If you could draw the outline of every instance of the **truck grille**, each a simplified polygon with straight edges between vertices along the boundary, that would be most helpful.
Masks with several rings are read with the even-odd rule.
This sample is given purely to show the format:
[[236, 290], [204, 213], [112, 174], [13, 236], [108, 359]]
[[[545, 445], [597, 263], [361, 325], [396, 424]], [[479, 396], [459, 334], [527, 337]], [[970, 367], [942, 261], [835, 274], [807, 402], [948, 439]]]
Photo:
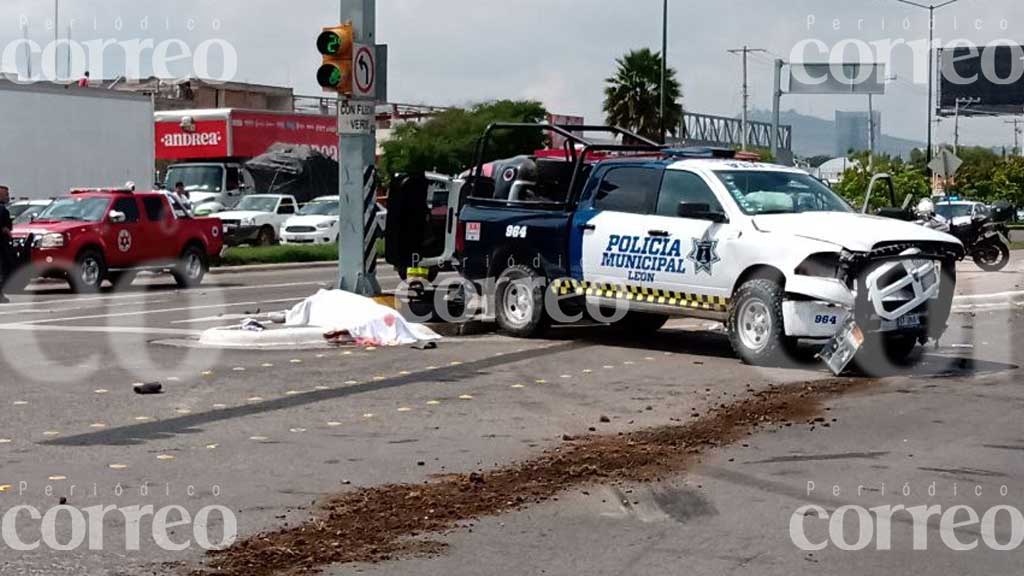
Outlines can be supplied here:
[[311, 233], [316, 232], [316, 228], [311, 226], [294, 226], [290, 227], [287, 227], [285, 231], [289, 233]]
[[238, 227], [240, 224], [240, 220], [222, 220], [222, 224], [225, 226]]
[[907, 257], [882, 264], [866, 276], [866, 287], [868, 291], [868, 298], [875, 312], [881, 319], [893, 321], [911, 312], [931, 300], [939, 296], [942, 264], [934, 260], [913, 258], [921, 252], [915, 249], [907, 249], [899, 255]]

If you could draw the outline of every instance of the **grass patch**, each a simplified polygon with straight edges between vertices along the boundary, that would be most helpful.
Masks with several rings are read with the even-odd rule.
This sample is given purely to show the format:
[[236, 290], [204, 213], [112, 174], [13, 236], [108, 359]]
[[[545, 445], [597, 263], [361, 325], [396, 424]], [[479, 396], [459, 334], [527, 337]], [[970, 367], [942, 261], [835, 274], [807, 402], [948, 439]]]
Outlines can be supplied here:
[[1024, 250], [1024, 242], [1014, 242], [1010, 245], [1011, 250]]
[[316, 245], [312, 246], [294, 245], [281, 245], [266, 247], [230, 247], [219, 261], [218, 266], [239, 266], [265, 264], [305, 263], [332, 261], [338, 261], [338, 249], [336, 245]]
[[[225, 254], [215, 266], [241, 266], [267, 264], [308, 263], [338, 261], [338, 245], [330, 245], [281, 245], [266, 247], [258, 247], [242, 246], [229, 248]], [[378, 256], [383, 258], [385, 246], [384, 240], [378, 240], [377, 245]]]

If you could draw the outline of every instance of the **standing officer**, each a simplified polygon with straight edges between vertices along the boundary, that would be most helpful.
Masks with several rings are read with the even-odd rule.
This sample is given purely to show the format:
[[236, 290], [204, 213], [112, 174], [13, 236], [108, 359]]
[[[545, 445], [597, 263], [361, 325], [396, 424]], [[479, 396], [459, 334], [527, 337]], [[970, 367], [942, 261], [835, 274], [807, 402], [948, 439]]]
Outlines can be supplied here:
[[9, 201], [9, 188], [5, 186], [0, 186], [0, 304], [5, 304], [10, 301], [4, 296], [2, 291], [3, 285], [8, 279], [9, 274], [13, 273], [13, 268], [11, 240], [11, 230], [13, 226], [12, 220], [9, 212], [7, 208]]

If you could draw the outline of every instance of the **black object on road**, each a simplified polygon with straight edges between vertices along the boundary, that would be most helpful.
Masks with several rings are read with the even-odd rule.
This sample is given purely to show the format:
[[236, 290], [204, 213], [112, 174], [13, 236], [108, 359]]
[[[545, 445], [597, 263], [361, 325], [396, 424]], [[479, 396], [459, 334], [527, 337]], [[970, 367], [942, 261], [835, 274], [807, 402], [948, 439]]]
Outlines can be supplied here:
[[154, 382], [152, 383], [147, 383], [134, 386], [134, 393], [141, 395], [147, 395], [162, 394], [162, 384], [158, 382]]

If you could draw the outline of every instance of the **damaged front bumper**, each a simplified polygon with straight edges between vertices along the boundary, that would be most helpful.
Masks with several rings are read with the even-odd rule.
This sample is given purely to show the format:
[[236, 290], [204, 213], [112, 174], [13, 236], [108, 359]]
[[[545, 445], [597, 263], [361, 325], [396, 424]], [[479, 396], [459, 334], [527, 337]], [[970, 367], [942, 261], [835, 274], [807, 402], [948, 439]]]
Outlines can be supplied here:
[[840, 257], [837, 278], [827, 278], [800, 276], [787, 285], [788, 298], [783, 307], [786, 334], [791, 337], [830, 340], [821, 356], [837, 375], [850, 362], [867, 335], [896, 333], [918, 338], [922, 343], [931, 338], [939, 338], [945, 331], [955, 289], [955, 264], [964, 254], [953, 246], [912, 246], [896, 244], [863, 254], [844, 253]]

